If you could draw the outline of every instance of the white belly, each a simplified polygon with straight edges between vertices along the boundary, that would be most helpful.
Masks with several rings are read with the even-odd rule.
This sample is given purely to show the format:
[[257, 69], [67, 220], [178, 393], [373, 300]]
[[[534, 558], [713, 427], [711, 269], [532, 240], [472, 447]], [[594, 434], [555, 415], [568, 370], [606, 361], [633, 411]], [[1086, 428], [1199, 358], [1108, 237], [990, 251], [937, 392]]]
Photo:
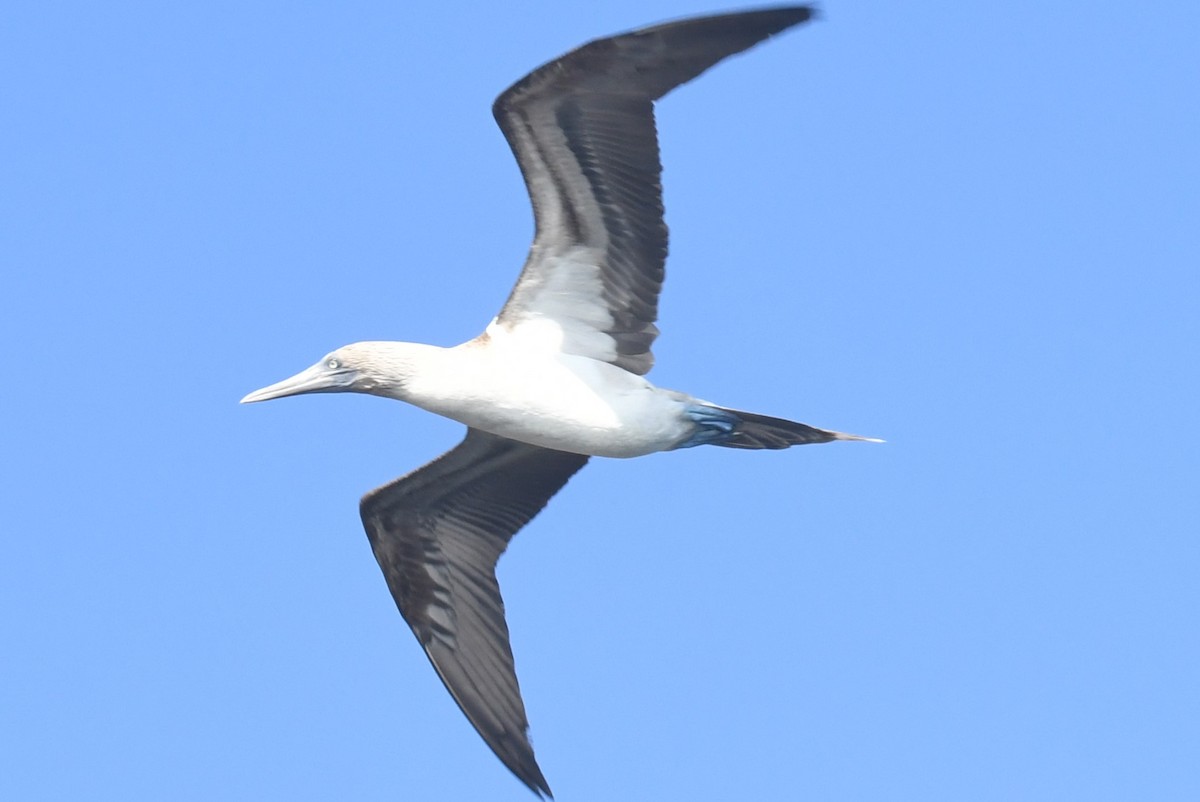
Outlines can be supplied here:
[[435, 364], [424, 365], [406, 384], [405, 400], [433, 412], [496, 435], [544, 447], [597, 456], [632, 457], [670, 449], [686, 438], [695, 426], [682, 415], [688, 397], [652, 386], [646, 379], [604, 362], [572, 355], [535, 353], [470, 344], [441, 351]]

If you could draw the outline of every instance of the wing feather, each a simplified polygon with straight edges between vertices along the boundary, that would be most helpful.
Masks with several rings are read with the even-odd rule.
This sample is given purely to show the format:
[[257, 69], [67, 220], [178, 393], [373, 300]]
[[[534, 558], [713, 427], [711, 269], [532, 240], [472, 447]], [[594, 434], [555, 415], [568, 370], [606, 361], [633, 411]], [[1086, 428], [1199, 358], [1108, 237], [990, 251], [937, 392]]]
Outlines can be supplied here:
[[551, 795], [527, 736], [528, 722], [519, 689], [495, 567], [510, 540], [586, 462], [588, 457], [539, 448], [471, 429], [462, 443], [433, 462], [364, 496], [361, 505], [362, 520], [373, 550], [399, 611], [412, 629], [442, 681], [479, 734], [506, 766], [536, 793]]
[[608, 361], [640, 375], [650, 370], [668, 240], [663, 214], [660, 161], [653, 102], [723, 59], [812, 16], [812, 9], [801, 6], [682, 20], [590, 42], [533, 71], [499, 96], [492, 110], [520, 166], [534, 209], [535, 237], [521, 276], [489, 333], [520, 337], [533, 344]]

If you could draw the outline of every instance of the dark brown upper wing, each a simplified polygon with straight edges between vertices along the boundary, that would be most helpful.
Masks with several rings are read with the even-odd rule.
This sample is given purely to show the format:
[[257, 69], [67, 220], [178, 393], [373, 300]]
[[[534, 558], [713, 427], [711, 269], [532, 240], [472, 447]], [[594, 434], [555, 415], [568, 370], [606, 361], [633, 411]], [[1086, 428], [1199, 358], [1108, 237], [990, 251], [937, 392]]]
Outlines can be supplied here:
[[[509, 331], [543, 339], [562, 351], [605, 360], [642, 375], [653, 366], [651, 348], [658, 331], [655, 324], [667, 248], [660, 179], [661, 169], [652, 102], [721, 60], [812, 16], [812, 8], [798, 6], [683, 20], [595, 40], [535, 70], [500, 95], [492, 110], [520, 166], [534, 208], [536, 235], [520, 277], [495, 324]], [[547, 332], [546, 321], [557, 325]]]
[[370, 543], [400, 612], [413, 631], [445, 685], [474, 727], [504, 764], [535, 793], [551, 795], [527, 737], [528, 724], [518, 684], [494, 566], [510, 540], [586, 462], [589, 457], [535, 447], [471, 429], [461, 444], [431, 463], [364, 496], [360, 512]]

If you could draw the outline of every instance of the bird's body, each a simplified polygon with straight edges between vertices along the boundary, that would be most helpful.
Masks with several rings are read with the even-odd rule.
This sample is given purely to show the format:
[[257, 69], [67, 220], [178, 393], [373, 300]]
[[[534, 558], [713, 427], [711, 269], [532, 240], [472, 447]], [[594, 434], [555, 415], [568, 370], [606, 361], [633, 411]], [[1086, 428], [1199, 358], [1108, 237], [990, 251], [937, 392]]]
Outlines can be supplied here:
[[328, 356], [342, 364], [355, 364], [368, 393], [403, 401], [485, 432], [546, 448], [592, 456], [635, 457], [676, 447], [695, 431], [695, 423], [686, 416], [687, 409], [703, 402], [680, 393], [658, 388], [644, 378], [608, 363], [583, 356], [529, 348], [502, 336], [484, 336], [450, 348], [403, 342], [366, 342], [349, 345]]
[[590, 357], [531, 349], [501, 336], [474, 339], [452, 348], [385, 343], [376, 344], [380, 351], [399, 349], [411, 371], [409, 381], [383, 394], [486, 432], [541, 447], [593, 456], [633, 457], [670, 449], [686, 438], [694, 426], [683, 413], [688, 397], [656, 387], [643, 377]]
[[528, 260], [508, 300], [482, 334], [452, 348], [401, 342], [360, 342], [337, 349], [304, 372], [246, 396], [244, 403], [312, 392], [359, 392], [397, 399], [467, 425], [464, 441], [430, 464], [367, 494], [360, 503], [363, 523], [394, 600], [454, 699], [497, 756], [537, 794], [551, 794], [527, 739], [527, 725], [494, 568], [509, 541], [592, 456], [627, 457], [708, 444], [747, 449], [780, 449], [799, 444], [866, 439], [776, 418], [733, 410], [682, 393], [656, 387], [643, 377], [650, 368], [667, 242], [653, 101], [719, 61], [812, 16], [811, 9], [801, 6], [685, 20], [593, 41], [530, 73], [499, 96], [493, 111], [517, 158], [533, 203], [537, 231]]

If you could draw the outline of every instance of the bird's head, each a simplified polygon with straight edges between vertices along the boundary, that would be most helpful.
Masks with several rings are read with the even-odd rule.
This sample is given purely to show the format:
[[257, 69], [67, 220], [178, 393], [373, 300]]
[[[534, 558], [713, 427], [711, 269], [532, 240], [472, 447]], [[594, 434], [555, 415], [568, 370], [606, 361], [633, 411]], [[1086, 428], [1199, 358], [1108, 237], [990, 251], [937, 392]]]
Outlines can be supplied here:
[[338, 349], [328, 354], [312, 366], [291, 377], [253, 392], [241, 399], [241, 403], [250, 403], [303, 394], [345, 392], [380, 393], [381, 387], [391, 371], [386, 371], [386, 343], [355, 343]]

